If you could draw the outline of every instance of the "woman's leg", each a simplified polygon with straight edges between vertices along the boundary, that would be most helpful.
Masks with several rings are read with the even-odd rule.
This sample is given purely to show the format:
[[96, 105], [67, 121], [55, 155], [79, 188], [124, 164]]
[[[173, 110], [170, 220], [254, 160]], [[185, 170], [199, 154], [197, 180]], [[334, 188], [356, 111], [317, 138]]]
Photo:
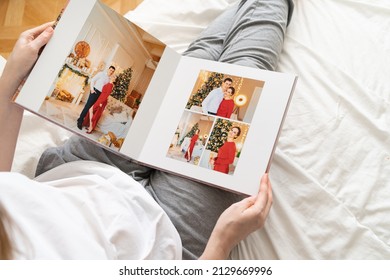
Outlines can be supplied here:
[[201, 34], [199, 38], [194, 41], [184, 53], [184, 55], [229, 63], [270, 70], [275, 70], [279, 56], [282, 50], [284, 37], [287, 25], [291, 17], [293, 6], [292, 0], [243, 0], [220, 16], [207, 28]]
[[150, 175], [152, 169], [132, 162], [107, 150], [91, 144], [90, 140], [74, 135], [66, 142], [62, 146], [50, 148], [44, 151], [37, 165], [36, 176], [37, 176], [53, 168], [65, 163], [80, 160], [88, 160], [100, 162], [115, 166], [132, 177], [137, 181], [144, 185], [148, 182]]
[[87, 133], [88, 131], [89, 133], [92, 132], [93, 128], [92, 126], [93, 126], [92, 122], [93, 116], [93, 105], [89, 110], [89, 115], [88, 113], [89, 117], [89, 125]]

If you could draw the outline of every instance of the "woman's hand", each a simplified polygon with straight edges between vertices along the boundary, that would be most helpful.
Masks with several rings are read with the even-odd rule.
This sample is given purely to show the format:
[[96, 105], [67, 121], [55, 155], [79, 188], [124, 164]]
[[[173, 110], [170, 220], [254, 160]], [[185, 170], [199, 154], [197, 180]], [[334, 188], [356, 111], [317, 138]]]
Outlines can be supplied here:
[[0, 166], [0, 171], [10, 171], [11, 169], [15, 148], [23, 113], [22, 108], [13, 104], [11, 100], [23, 80], [30, 72], [39, 54], [40, 49], [49, 41], [53, 33], [52, 23], [47, 23], [37, 27], [26, 31], [22, 33], [17, 41], [4, 69], [3, 73], [0, 78], [0, 131], [6, 132], [0, 139], [0, 153], [1, 157]]
[[261, 180], [259, 192], [256, 196], [246, 198], [241, 201], [234, 204], [227, 209], [222, 213], [215, 226], [205, 250], [200, 259], [225, 259], [229, 256], [230, 252], [237, 244], [251, 233], [263, 227], [270, 210], [272, 203], [272, 188], [267, 174], [264, 174]]

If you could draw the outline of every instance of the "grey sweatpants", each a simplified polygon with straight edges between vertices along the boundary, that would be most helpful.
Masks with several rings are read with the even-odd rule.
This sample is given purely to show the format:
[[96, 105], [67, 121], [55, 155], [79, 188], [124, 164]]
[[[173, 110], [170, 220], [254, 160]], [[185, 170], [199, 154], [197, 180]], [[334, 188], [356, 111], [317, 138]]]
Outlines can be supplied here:
[[[79, 160], [91, 160], [106, 163], [117, 167], [142, 184], [169, 216], [179, 233], [183, 243], [183, 259], [194, 259], [199, 257], [203, 251], [214, 226], [221, 213], [233, 203], [241, 199], [239, 195], [231, 193], [164, 172], [146, 167], [118, 156], [107, 150], [99, 148], [92, 144], [88, 140], [73, 136], [62, 146], [46, 150], [41, 157], [37, 169], [36, 176], [63, 163]], [[282, 47], [287, 24], [290, 20], [293, 8], [292, 0], [242, 0], [220, 16], [192, 43], [183, 55], [271, 70], [275, 70]]]

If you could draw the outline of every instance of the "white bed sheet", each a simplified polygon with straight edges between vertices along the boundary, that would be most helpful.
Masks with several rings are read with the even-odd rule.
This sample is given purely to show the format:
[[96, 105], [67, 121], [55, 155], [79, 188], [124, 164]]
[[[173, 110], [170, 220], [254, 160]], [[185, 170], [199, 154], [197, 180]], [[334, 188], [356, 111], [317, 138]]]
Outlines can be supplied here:
[[[390, 115], [387, 110], [390, 102], [390, 38], [387, 33], [390, 28], [390, 2], [386, 0], [298, 0], [287, 35], [278, 71], [296, 73], [299, 79], [294, 96], [278, 145], [269, 176], [273, 182], [274, 204], [265, 228], [251, 235], [233, 251], [232, 258], [247, 259], [390, 259]], [[175, 0], [165, 1], [163, 6], [159, 0], [144, 0], [142, 4], [127, 16], [179, 52], [183, 51], [192, 39], [217, 15], [237, 0], [217, 0], [209, 1]], [[38, 157], [44, 148], [61, 143], [69, 136], [68, 132], [26, 113], [23, 123], [13, 170], [33, 176]]]
[[1, 55], [0, 57], [0, 76], [2, 74], [3, 70], [4, 66], [5, 68], [6, 61]]

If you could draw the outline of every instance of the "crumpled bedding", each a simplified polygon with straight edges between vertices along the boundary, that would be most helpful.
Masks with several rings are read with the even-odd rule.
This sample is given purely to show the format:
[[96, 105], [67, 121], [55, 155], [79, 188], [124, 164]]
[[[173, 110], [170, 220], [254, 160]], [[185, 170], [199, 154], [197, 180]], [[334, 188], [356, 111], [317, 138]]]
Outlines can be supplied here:
[[288, 30], [283, 53], [280, 60], [279, 71], [296, 73], [299, 77], [295, 93], [278, 145], [270, 173], [274, 188], [275, 203], [264, 231], [253, 234], [237, 251], [235, 256], [239, 258], [296, 259], [390, 259], [390, 137], [390, 116], [389, 112], [390, 90], [390, 43], [388, 33], [390, 22], [390, 3], [386, 1], [305, 0], [296, 2], [294, 15]]
[[[270, 177], [273, 185], [274, 205], [264, 228], [252, 234], [233, 251], [231, 258], [236, 259], [390, 259], [390, 112], [390, 36], [390, 1], [383, 0], [298, 0], [287, 33], [278, 71], [298, 74], [299, 79], [277, 147], [270, 171]], [[216, 0], [210, 1], [174, 0], [166, 1], [163, 6], [159, 0], [144, 0], [135, 11], [125, 15], [180, 53], [205, 26], [227, 7], [238, 0]], [[22, 127], [13, 169], [32, 177], [39, 155], [46, 147], [60, 144], [71, 134], [26, 112]]]

